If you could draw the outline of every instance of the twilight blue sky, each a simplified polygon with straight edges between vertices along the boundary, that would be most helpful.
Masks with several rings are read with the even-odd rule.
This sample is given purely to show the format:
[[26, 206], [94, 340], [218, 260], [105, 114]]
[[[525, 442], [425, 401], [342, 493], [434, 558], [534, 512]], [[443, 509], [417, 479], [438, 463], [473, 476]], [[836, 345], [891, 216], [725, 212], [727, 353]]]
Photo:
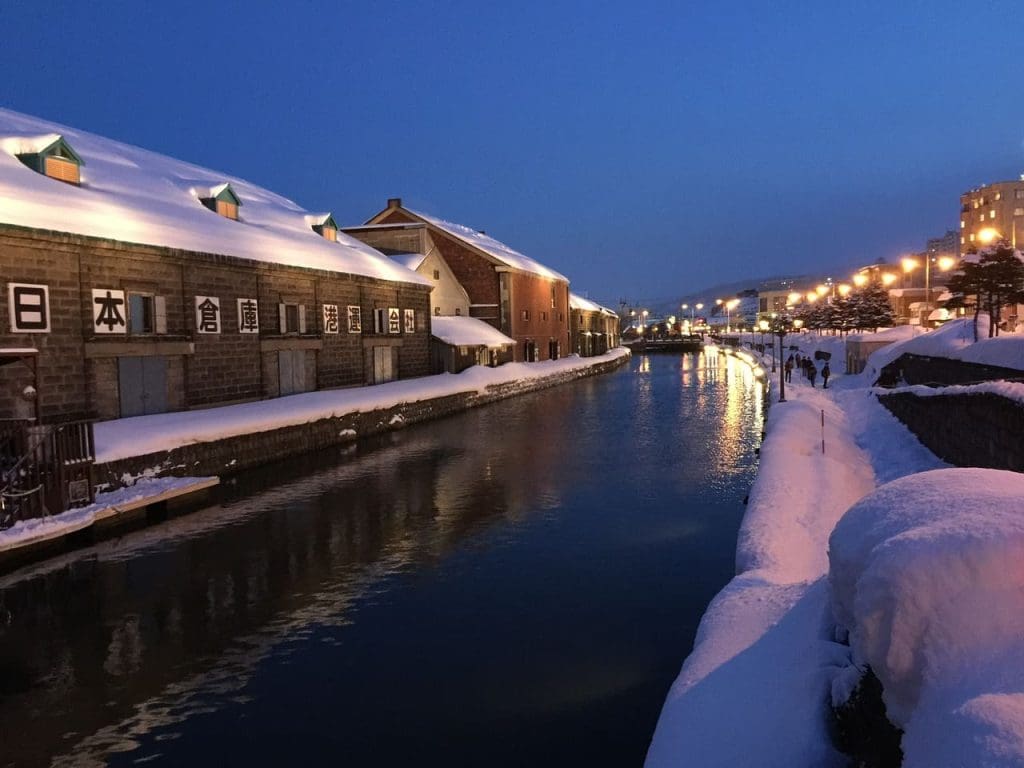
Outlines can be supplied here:
[[610, 302], [691, 293], [714, 283], [784, 273], [833, 270], [923, 247], [924, 239], [958, 226], [958, 194], [979, 183], [1015, 177], [1024, 170], [1024, 9], [1019, 0], [758, 1], [722, 3], [658, 2], [366, 2], [216, 3], [64, 2], [7, 0], [0, 5], [4, 42], [0, 50], [0, 104], [248, 178], [315, 210], [332, 210], [340, 222], [359, 224], [396, 195], [412, 206], [483, 230], [571, 276], [575, 290]]

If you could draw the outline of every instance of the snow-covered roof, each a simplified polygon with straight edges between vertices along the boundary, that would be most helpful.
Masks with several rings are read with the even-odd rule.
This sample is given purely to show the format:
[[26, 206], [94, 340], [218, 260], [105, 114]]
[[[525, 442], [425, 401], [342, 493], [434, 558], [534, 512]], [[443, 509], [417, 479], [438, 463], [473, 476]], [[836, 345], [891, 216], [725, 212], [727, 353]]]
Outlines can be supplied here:
[[[366, 276], [391, 281], [420, 284], [430, 283], [364, 244], [340, 233], [337, 242], [327, 241], [311, 229], [305, 218], [310, 213], [295, 203], [247, 181], [75, 129], [5, 109], [0, 109], [0, 223], [255, 260]], [[41, 175], [22, 163], [16, 155], [43, 149], [62, 137], [84, 161], [81, 187]], [[201, 205], [198, 198], [214, 196], [228, 184], [242, 203], [240, 221], [229, 220]]]
[[510, 268], [538, 275], [546, 278], [568, 282], [568, 278], [502, 243], [494, 238], [471, 228], [406, 208], [406, 211], [486, 254], [501, 264]]
[[387, 256], [407, 269], [415, 271], [422, 264], [426, 257], [426, 254], [414, 253], [400, 253]]
[[570, 292], [569, 303], [571, 309], [577, 309], [585, 311], [598, 312], [608, 315], [618, 316], [613, 310], [607, 308], [577, 294]]
[[501, 346], [514, 345], [515, 341], [502, 333], [486, 322], [476, 318], [461, 316], [432, 316], [431, 321], [431, 334], [445, 343], [454, 346]]

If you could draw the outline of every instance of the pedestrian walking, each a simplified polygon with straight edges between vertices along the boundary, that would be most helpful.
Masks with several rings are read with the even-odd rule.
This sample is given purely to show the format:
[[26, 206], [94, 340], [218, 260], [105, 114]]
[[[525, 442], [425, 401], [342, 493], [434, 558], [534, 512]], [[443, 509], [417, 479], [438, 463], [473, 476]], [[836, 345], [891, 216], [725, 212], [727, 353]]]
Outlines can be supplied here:
[[808, 367], [808, 377], [810, 381], [812, 388], [815, 386], [815, 382], [817, 374], [817, 369], [812, 360]]
[[784, 378], [785, 382], [790, 383], [793, 367], [793, 356], [791, 355], [784, 365]]
[[827, 360], [821, 372], [823, 380], [823, 388], [827, 388], [828, 382], [830, 375], [830, 368]]

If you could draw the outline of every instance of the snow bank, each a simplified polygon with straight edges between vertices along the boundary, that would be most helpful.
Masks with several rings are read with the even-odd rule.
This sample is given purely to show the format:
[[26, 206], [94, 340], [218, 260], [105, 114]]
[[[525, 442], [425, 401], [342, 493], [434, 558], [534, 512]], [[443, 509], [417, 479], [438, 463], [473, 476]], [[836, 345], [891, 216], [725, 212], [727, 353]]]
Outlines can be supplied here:
[[849, 629], [855, 663], [869, 664], [884, 686], [884, 698], [891, 721], [904, 729], [904, 766], [1018, 766], [1024, 763], [1024, 545], [1024, 475], [990, 469], [943, 469], [894, 480], [860, 501], [845, 514], [830, 538], [830, 583], [837, 622]]
[[557, 360], [532, 363], [509, 363], [496, 368], [474, 366], [458, 374], [443, 374], [372, 386], [312, 392], [267, 400], [193, 411], [149, 415], [96, 423], [95, 428], [96, 460], [100, 463], [172, 449], [191, 444], [211, 441], [302, 424], [352, 413], [391, 408], [402, 404], [467, 392], [486, 393], [489, 387], [519, 381], [530, 381], [562, 373], [577, 371], [630, 354], [626, 348], [617, 348], [599, 356], [580, 358], [574, 355]]
[[960, 350], [954, 354], [959, 359], [967, 362], [1004, 367], [1024, 371], [1024, 335], [1018, 334], [1008, 334], [992, 338], [982, 338], [976, 343]]
[[[939, 357], [955, 357], [958, 352], [974, 343], [974, 318], [964, 318], [949, 322], [934, 331], [918, 333], [903, 341], [892, 344], [875, 351], [868, 359], [864, 374], [866, 380], [875, 381], [884, 367], [904, 354]], [[979, 325], [979, 335], [983, 330]], [[983, 333], [987, 333], [986, 325]]]
[[[771, 405], [759, 470], [740, 531], [737, 552], [737, 575], [713, 600], [701, 621], [693, 649], [668, 695], [647, 756], [647, 768], [686, 764], [729, 767], [757, 762], [759, 766], [841, 766], [847, 761], [831, 744], [827, 730], [827, 696], [832, 676], [847, 656], [847, 649], [830, 638], [831, 621], [825, 578], [827, 569], [826, 540], [833, 526], [850, 504], [875, 486], [869, 460], [859, 447], [843, 414], [824, 392], [799, 384], [786, 389], [791, 401]], [[821, 453], [821, 410], [825, 411], [826, 454]]]

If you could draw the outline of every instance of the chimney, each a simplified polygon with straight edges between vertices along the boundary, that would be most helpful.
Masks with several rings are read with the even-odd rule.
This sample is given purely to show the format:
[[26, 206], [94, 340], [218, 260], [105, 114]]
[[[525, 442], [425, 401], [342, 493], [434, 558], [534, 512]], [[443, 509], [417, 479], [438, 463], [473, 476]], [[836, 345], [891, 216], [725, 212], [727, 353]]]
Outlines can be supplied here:
[[402, 205], [402, 198], [389, 198], [387, 201], [387, 209], [400, 208]]

